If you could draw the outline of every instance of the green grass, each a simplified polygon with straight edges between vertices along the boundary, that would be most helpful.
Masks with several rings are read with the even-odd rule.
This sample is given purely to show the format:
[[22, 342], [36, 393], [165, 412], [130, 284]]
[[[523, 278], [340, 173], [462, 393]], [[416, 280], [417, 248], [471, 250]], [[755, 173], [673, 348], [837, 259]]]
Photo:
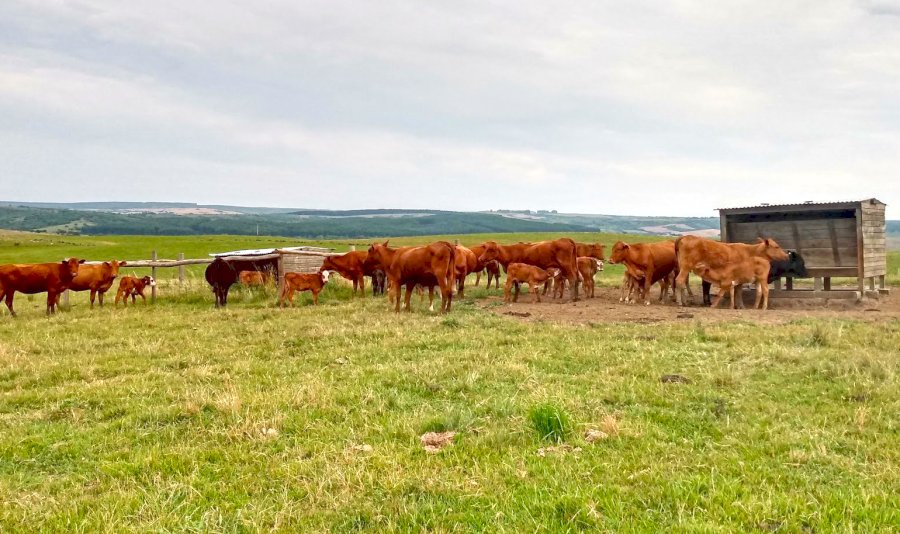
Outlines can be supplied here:
[[[895, 532], [900, 526], [900, 359], [900, 321], [802, 320], [776, 326], [751, 322], [569, 325], [520, 321], [481, 310], [477, 300], [500, 292], [473, 287], [448, 316], [432, 314], [414, 298], [414, 313], [394, 315], [383, 299], [352, 300], [347, 285], [329, 284], [316, 308], [304, 294], [295, 309], [276, 309], [272, 290], [233, 290], [228, 310], [215, 310], [203, 280], [192, 278], [184, 285], [165, 279], [156, 305], [89, 310], [82, 295], [74, 296], [71, 311], [43, 317], [43, 296], [17, 298], [19, 319], [0, 313], [0, 531], [472, 531], [674, 531]], [[566, 447], [539, 456], [553, 418], [534, 414], [565, 413]], [[424, 452], [418, 438], [427, 431], [458, 431], [453, 443], [435, 455]], [[591, 444], [582, 436], [612, 420], [617, 431]], [[664, 374], [684, 375], [689, 383], [661, 383]], [[126, 253], [135, 243], [112, 242]]]

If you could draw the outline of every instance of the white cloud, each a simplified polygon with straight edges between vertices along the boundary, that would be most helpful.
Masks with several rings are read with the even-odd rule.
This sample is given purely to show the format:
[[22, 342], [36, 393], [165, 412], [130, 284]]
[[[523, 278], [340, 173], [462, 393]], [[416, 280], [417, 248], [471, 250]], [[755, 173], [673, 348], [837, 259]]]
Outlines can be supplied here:
[[[900, 36], [894, 2], [830, 1], [813, 3], [750, 2], [575, 2], [570, 4], [458, 2], [271, 2], [253, 7], [241, 2], [122, 2], [85, 0], [77, 3], [9, 2], [0, 7], [0, 136], [0, 180], [27, 179], [5, 194], [25, 200], [129, 199], [120, 176], [134, 175], [168, 185], [155, 198], [175, 200], [312, 206], [304, 187], [326, 181], [334, 194], [316, 199], [315, 207], [551, 208], [566, 211], [707, 215], [718, 205], [877, 196], [890, 204], [900, 201], [895, 171], [900, 163]], [[104, 186], [84, 193], [56, 185], [89, 179]]]

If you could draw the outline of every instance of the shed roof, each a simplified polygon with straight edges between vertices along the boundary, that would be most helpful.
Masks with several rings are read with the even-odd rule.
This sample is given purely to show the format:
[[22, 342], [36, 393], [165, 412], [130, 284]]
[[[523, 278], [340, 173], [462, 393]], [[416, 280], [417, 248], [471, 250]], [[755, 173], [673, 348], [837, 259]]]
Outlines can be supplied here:
[[273, 254], [279, 251], [300, 251], [323, 252], [329, 252], [333, 250], [328, 248], [307, 246], [299, 246], [295, 247], [286, 247], [259, 249], [248, 249], [217, 253], [210, 253], [209, 256], [216, 257], [245, 256], [259, 256]]
[[864, 203], [885, 205], [884, 203], [875, 198], [868, 198], [868, 199], [844, 201], [818, 202], [807, 201], [802, 203], [774, 204], [763, 204], [752, 206], [721, 208], [717, 208], [718, 211], [723, 212], [738, 210], [767, 209], [778, 208], [792, 209], [803, 208], [825, 209], [832, 208], [844, 208], [855, 207]]

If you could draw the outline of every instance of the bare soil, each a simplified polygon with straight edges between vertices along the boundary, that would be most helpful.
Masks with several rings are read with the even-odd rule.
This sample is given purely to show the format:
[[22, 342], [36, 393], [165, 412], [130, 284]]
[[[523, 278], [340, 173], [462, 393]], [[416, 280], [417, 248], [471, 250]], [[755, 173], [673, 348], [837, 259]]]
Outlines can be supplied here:
[[530, 295], [523, 293], [517, 303], [506, 304], [501, 297], [494, 297], [481, 301], [480, 305], [495, 313], [514, 317], [527, 321], [546, 321], [583, 324], [600, 323], [633, 323], [650, 324], [699, 320], [705, 322], [748, 320], [769, 324], [778, 324], [805, 318], [820, 318], [851, 319], [874, 322], [900, 319], [900, 296], [895, 289], [891, 295], [882, 295], [879, 299], [867, 298], [858, 303], [851, 299], [809, 299], [785, 298], [769, 299], [769, 310], [754, 310], [748, 294], [746, 309], [731, 310], [727, 299], [716, 310], [701, 305], [702, 299], [697, 289], [695, 296], [695, 304], [680, 307], [672, 301], [661, 304], [656, 301], [658, 290], [654, 288], [651, 305], [619, 303], [620, 290], [616, 288], [603, 288], [597, 287], [594, 298], [582, 299], [573, 303], [567, 298], [561, 299], [542, 297], [542, 302], [532, 304]]

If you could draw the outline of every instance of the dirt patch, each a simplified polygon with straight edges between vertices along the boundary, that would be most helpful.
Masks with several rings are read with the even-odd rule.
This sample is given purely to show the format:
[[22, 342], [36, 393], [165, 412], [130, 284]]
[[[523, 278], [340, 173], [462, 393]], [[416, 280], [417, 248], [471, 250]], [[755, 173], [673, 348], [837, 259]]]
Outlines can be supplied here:
[[[745, 320], [766, 324], [779, 324], [805, 318], [819, 318], [852, 319], [870, 322], [882, 322], [900, 319], [900, 297], [896, 290], [890, 295], [884, 295], [877, 299], [865, 299], [859, 303], [846, 299], [770, 299], [770, 310], [751, 310], [752, 302], [744, 309], [733, 310], [725, 307], [713, 309], [700, 305], [701, 297], [696, 295], [697, 304], [680, 307], [672, 301], [660, 304], [655, 301], [650, 305], [619, 303], [619, 290], [615, 288], [601, 288], [597, 287], [594, 298], [583, 299], [573, 303], [565, 299], [554, 299], [547, 297], [540, 303], [503, 303], [501, 297], [492, 297], [479, 302], [482, 308], [498, 314], [512, 316], [524, 321], [544, 321], [585, 324], [616, 323], [658, 324], [662, 323], [699, 321], [710, 322]], [[658, 290], [654, 288], [654, 300]]]

